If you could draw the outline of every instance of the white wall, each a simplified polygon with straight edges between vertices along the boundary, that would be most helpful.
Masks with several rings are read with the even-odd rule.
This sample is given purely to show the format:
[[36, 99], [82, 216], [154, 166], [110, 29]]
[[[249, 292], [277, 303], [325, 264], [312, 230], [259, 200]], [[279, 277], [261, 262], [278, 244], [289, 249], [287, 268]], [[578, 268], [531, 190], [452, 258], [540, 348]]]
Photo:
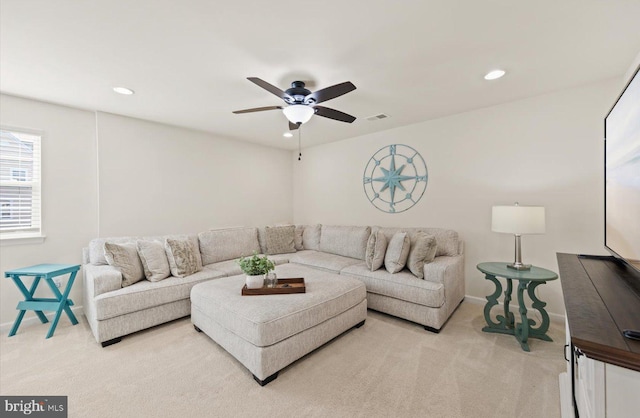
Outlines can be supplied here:
[[[303, 150], [303, 162], [294, 161], [294, 221], [300, 223], [443, 227], [457, 230], [466, 245], [466, 273], [467, 295], [483, 298], [494, 288], [474, 267], [482, 261], [513, 260], [513, 236], [491, 232], [490, 218], [492, 205], [505, 204], [542, 205], [546, 207], [547, 234], [523, 237], [523, 261], [557, 271], [556, 252], [605, 254], [603, 244], [603, 118], [618, 93], [619, 79], [478, 110]], [[429, 173], [427, 190], [417, 205], [403, 213], [386, 214], [373, 207], [366, 198], [362, 184], [363, 171], [370, 157], [380, 148], [392, 144], [405, 144], [417, 149], [426, 160]], [[540, 297], [547, 302], [549, 312], [563, 314], [564, 310], [560, 283], [556, 280], [538, 288]]]
[[145, 235], [172, 233], [193, 233], [216, 227], [265, 225], [292, 220], [292, 189], [290, 152], [216, 137], [206, 133], [104, 113], [98, 113], [99, 194], [100, 198], [100, 236]]
[[[0, 94], [0, 124], [16, 128], [24, 128], [42, 131], [42, 224], [46, 240], [40, 244], [4, 245], [0, 248], [0, 271], [2, 275], [0, 282], [0, 323], [5, 324], [14, 320], [17, 314], [16, 305], [23, 297], [10, 279], [4, 278], [4, 272], [8, 270], [43, 263], [81, 264], [81, 249], [93, 237], [97, 235], [97, 189], [95, 128], [94, 113]], [[82, 305], [81, 278], [80, 272], [70, 295], [77, 305]], [[51, 297], [50, 290], [42, 283], [37, 294], [42, 297]], [[43, 326], [42, 334], [44, 339], [47, 328]], [[28, 286], [32, 279], [26, 279]], [[35, 316], [30, 312], [27, 316]]]
[[625, 75], [621, 81], [622, 85], [620, 89], [622, 92], [622, 90], [627, 84], [631, 79], [640, 65], [640, 53], [638, 53], [632, 62]]
[[[43, 131], [42, 158], [43, 186], [43, 227], [46, 238], [43, 244], [3, 245], [0, 249], [0, 272], [39, 263], [81, 263], [82, 248], [95, 236], [146, 235], [199, 232], [213, 227], [270, 224], [292, 220], [291, 152], [219, 138], [205, 133], [109, 114], [91, 112], [0, 94], [1, 124]], [[16, 317], [16, 303], [24, 298], [10, 280], [3, 278], [0, 282], [0, 323], [6, 329]], [[83, 305], [81, 272], [70, 295], [77, 306]], [[37, 294], [43, 297], [51, 297], [47, 288], [43, 287]], [[24, 319], [35, 318], [30, 311]]]

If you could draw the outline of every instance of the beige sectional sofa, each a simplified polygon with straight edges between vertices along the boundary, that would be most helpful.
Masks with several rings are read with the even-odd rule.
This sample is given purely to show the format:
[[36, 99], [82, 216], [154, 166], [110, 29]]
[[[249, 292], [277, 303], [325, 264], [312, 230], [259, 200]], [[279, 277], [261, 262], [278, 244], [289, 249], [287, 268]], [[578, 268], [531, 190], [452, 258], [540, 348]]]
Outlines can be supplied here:
[[[193, 286], [201, 282], [242, 274], [235, 260], [255, 252], [267, 253], [276, 264], [293, 263], [356, 278], [366, 285], [368, 308], [390, 314], [422, 325], [429, 330], [438, 332], [465, 296], [463, 245], [455, 231], [436, 228], [386, 228], [358, 226], [297, 225], [295, 229], [294, 240], [284, 253], [272, 254], [266, 228], [239, 228], [209, 231], [185, 236], [134, 237], [96, 238], [83, 251], [84, 287], [84, 311], [96, 340], [104, 346], [120, 341], [122, 336], [191, 314], [190, 292]], [[171, 276], [159, 281], [140, 280], [123, 288], [123, 273], [118, 267], [108, 264], [105, 254], [105, 243], [134, 243], [140, 240], [166, 242], [167, 238], [189, 240], [197, 250], [199, 271], [184, 277]], [[424, 264], [424, 279], [419, 279], [406, 269], [394, 274], [389, 273], [384, 267], [372, 272], [365, 263], [367, 243], [372, 233], [383, 233], [389, 242], [398, 231], [405, 231], [409, 237], [421, 231], [434, 237], [438, 245], [434, 260]]]

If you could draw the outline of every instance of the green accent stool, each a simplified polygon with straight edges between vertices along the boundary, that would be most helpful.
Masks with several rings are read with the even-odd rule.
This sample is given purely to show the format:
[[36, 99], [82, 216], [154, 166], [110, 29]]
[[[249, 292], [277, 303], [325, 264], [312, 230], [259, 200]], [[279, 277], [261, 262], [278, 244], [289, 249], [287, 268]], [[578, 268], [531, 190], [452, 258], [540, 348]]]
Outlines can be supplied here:
[[[507, 262], [486, 262], [477, 265], [477, 269], [484, 273], [486, 279], [494, 283], [495, 289], [494, 293], [486, 297], [487, 302], [484, 308], [484, 315], [487, 325], [481, 330], [485, 332], [514, 335], [520, 344], [523, 350], [529, 352], [528, 338], [535, 338], [547, 341], [553, 341], [547, 334], [550, 322], [548, 314], [544, 308], [547, 304], [536, 297], [535, 292], [536, 287], [547, 282], [558, 278], [557, 274], [549, 270], [532, 266], [530, 270], [515, 270], [507, 268]], [[503, 308], [504, 315], [496, 315], [496, 321], [492, 320], [490, 313], [493, 306], [497, 305], [503, 287], [497, 277], [505, 278], [507, 282], [507, 287], [504, 293]], [[518, 280], [517, 297], [521, 322], [515, 324], [515, 318], [509, 307], [513, 287], [512, 280]], [[532, 308], [539, 311], [542, 319], [541, 323], [537, 328], [535, 321], [527, 317], [527, 309], [524, 299], [525, 290], [532, 302]]]
[[[68, 296], [73, 285], [76, 275], [81, 265], [53, 264], [41, 264], [5, 272], [5, 277], [12, 279], [15, 284], [24, 296], [25, 300], [18, 303], [17, 308], [20, 311], [8, 335], [10, 337], [15, 335], [27, 310], [33, 310], [43, 324], [49, 322], [42, 311], [56, 311], [55, 316], [47, 334], [46, 338], [52, 337], [54, 333], [63, 310], [69, 318], [72, 324], [75, 325], [79, 322], [69, 307], [75, 305]], [[55, 296], [55, 298], [34, 298], [35, 291], [43, 278]], [[56, 285], [52, 278], [66, 274], [70, 274], [66, 287], [62, 294]], [[28, 290], [22, 280], [20, 276], [36, 277]]]

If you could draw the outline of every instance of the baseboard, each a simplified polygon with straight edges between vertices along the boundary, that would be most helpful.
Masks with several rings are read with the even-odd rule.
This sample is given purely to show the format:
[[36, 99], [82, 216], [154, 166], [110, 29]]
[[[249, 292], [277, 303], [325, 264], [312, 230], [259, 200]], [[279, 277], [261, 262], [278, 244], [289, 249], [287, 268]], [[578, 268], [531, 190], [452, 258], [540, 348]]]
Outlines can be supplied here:
[[[42, 324], [38, 318], [34, 313], [29, 313], [34, 316], [25, 317], [21, 322], [20, 329], [38, 324]], [[13, 326], [14, 320], [10, 322], [0, 324], [0, 331], [3, 335], [8, 334], [12, 326]], [[78, 317], [83, 316], [83, 311], [82, 306], [75, 306], [70, 309]], [[51, 311], [44, 313], [48, 320], [52, 321], [55, 315], [55, 313]], [[62, 316], [66, 318], [66, 316], [63, 312]]]
[[[477, 297], [473, 296], [465, 295], [465, 301], [467, 301], [474, 304], [485, 305], [487, 301], [486, 298]], [[555, 322], [564, 323], [565, 321], [565, 316], [555, 313], [547, 312], [551, 321]], [[519, 308], [517, 305], [512, 303], [510, 307], [511, 312], [517, 313]], [[503, 305], [502, 302], [498, 302], [499, 307]], [[527, 307], [528, 311], [531, 311], [530, 307]], [[537, 312], [534, 308], [532, 312]]]

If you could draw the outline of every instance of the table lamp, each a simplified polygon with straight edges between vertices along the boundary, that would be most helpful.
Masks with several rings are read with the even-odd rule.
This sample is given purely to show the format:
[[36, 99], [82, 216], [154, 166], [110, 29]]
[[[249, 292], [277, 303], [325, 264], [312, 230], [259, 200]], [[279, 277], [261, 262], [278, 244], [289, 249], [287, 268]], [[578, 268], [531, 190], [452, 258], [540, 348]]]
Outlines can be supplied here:
[[510, 233], [515, 235], [515, 262], [506, 266], [515, 270], [530, 270], [531, 265], [526, 265], [522, 263], [521, 250], [521, 235], [526, 234], [541, 234], [545, 232], [545, 208], [541, 206], [520, 206], [517, 202], [512, 206], [493, 206], [492, 211], [492, 231], [502, 233]]

